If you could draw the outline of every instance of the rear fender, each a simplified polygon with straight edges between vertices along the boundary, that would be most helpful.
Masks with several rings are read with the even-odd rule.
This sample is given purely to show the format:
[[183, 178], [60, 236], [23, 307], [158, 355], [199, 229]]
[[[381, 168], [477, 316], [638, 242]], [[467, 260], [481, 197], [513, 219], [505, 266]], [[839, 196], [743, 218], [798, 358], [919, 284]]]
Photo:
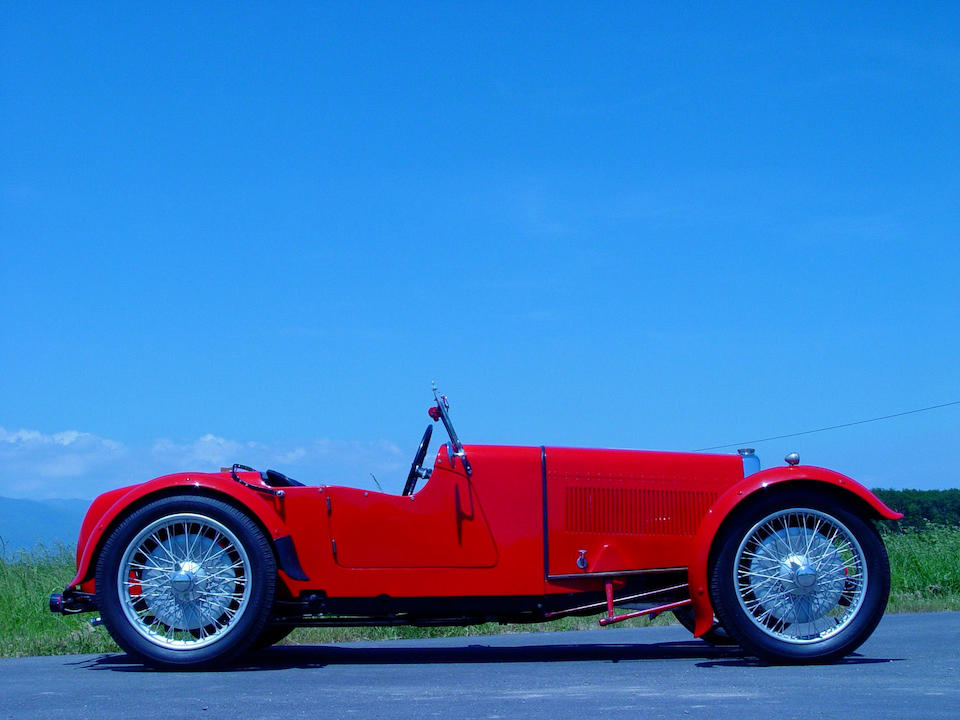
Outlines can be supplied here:
[[[155, 500], [172, 495], [202, 495], [223, 500], [252, 516], [261, 526], [274, 543], [290, 534], [283, 518], [283, 499], [271, 494], [254, 491], [232, 480], [229, 475], [200, 473], [184, 473], [160, 477], [142, 484], [109, 492], [96, 499], [88, 512], [81, 529], [77, 550], [77, 574], [67, 587], [77, 587], [92, 580], [97, 556], [102, 546], [114, 528], [133, 511]], [[252, 484], [259, 483], [259, 476], [240, 472], [241, 478]]]
[[715, 541], [724, 523], [738, 512], [766, 493], [775, 492], [772, 488], [784, 489], [785, 485], [803, 484], [812, 489], [822, 490], [861, 509], [866, 517], [897, 520], [903, 516], [887, 506], [865, 487], [848, 477], [836, 472], [819, 467], [798, 466], [772, 468], [752, 474], [722, 494], [710, 508], [700, 525], [694, 541], [694, 550], [688, 570], [688, 579], [695, 618], [694, 636], [699, 637], [710, 629], [714, 621], [714, 612], [709, 595], [709, 567]]

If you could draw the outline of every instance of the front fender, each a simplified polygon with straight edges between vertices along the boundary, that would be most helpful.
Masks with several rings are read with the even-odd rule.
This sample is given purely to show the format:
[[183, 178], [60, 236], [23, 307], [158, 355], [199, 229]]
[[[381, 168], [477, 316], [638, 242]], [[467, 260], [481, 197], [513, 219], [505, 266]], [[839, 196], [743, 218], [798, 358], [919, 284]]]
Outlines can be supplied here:
[[131, 511], [157, 498], [174, 494], [200, 494], [227, 499], [254, 516], [274, 541], [290, 534], [283, 519], [283, 500], [273, 495], [254, 491], [232, 480], [229, 475], [204, 473], [181, 473], [159, 477], [141, 484], [111, 491], [100, 496], [93, 502], [82, 524], [77, 549], [77, 574], [67, 587], [75, 587], [92, 580], [96, 555], [109, 533]]
[[723, 523], [737, 508], [760, 493], [774, 492], [773, 487], [782, 487], [784, 483], [810, 483], [828, 488], [835, 494], [839, 492], [857, 501], [872, 517], [894, 520], [904, 516], [886, 505], [867, 488], [845, 475], [817, 466], [798, 466], [772, 468], [752, 474], [720, 495], [708, 511], [700, 525], [694, 541], [694, 548], [688, 570], [688, 579], [695, 618], [694, 636], [699, 637], [710, 629], [714, 620], [714, 612], [708, 592], [708, 570], [713, 543]]

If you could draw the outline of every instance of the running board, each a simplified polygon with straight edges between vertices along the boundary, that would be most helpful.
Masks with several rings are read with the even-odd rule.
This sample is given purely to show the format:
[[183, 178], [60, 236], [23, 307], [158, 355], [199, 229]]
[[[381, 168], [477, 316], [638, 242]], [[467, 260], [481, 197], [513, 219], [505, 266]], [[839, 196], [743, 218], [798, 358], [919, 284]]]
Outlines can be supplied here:
[[613, 606], [678, 590], [688, 589], [688, 584], [686, 583], [618, 598], [614, 598], [613, 587], [613, 578], [605, 580], [606, 601], [589, 604], [553, 612], [545, 613], [544, 618], [551, 619], [588, 610], [607, 608], [607, 615], [599, 619], [599, 625], [604, 626], [645, 615], [655, 615], [668, 610], [692, 604], [692, 599], [687, 599], [665, 604], [638, 611], [617, 615]]

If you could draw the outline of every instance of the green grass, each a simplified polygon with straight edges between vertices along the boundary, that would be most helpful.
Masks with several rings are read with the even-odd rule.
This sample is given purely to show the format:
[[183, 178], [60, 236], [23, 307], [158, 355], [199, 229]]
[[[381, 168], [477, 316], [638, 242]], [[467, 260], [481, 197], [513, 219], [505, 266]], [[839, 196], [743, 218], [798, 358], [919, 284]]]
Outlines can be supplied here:
[[917, 612], [947, 610], [960, 610], [960, 528], [931, 525], [924, 530], [885, 534], [884, 539], [890, 559], [892, 581], [888, 612]]
[[[47, 603], [50, 593], [60, 591], [74, 573], [74, 555], [67, 547], [19, 554], [11, 559], [0, 559], [0, 657], [81, 653], [118, 652], [117, 647], [103, 628], [92, 628], [89, 623], [92, 613], [63, 617], [49, 613]], [[924, 529], [900, 533], [889, 533], [884, 536], [891, 562], [892, 586], [888, 612], [960, 610], [960, 527], [928, 526]], [[549, 623], [529, 625], [502, 625], [491, 623], [479, 626], [422, 628], [406, 627], [333, 628], [299, 628], [285, 642], [308, 644], [322, 644], [349, 641], [472, 635], [491, 633], [569, 630], [598, 627], [594, 618], [567, 618]], [[669, 613], [653, 622], [660, 625], [673, 621]], [[651, 624], [649, 620], [636, 620], [624, 625]]]
[[86, 653], [117, 652], [118, 648], [103, 628], [91, 628], [89, 621], [93, 615], [87, 613], [66, 617], [56, 615], [47, 610], [50, 593], [61, 591], [75, 573], [74, 555], [71, 550], [61, 547], [50, 550], [40, 548], [30, 553], [18, 553], [11, 559], [0, 558], [0, 657]]

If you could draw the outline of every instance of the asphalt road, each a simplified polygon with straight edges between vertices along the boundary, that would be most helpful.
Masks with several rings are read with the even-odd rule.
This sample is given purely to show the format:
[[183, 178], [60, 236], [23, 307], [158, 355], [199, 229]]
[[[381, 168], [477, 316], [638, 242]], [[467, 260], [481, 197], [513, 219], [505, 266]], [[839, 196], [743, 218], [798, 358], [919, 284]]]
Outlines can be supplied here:
[[764, 667], [734, 650], [712, 648], [677, 627], [621, 628], [590, 631], [271, 648], [226, 671], [185, 673], [149, 671], [123, 655], [89, 655], [0, 660], [0, 718], [85, 719], [133, 717], [137, 720], [191, 718], [378, 718], [586, 718], [648, 720], [655, 718], [844, 718], [960, 718], [960, 613], [889, 615], [856, 655], [831, 666]]

